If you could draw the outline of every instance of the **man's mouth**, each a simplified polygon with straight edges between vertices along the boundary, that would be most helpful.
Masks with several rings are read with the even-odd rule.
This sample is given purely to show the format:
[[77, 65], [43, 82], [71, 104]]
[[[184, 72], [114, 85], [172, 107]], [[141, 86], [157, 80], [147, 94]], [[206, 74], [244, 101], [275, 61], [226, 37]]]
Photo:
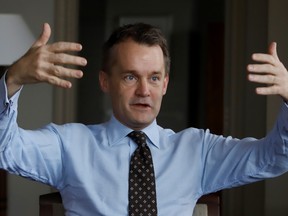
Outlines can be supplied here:
[[136, 103], [132, 104], [132, 106], [137, 108], [146, 109], [151, 107], [149, 104], [145, 103]]

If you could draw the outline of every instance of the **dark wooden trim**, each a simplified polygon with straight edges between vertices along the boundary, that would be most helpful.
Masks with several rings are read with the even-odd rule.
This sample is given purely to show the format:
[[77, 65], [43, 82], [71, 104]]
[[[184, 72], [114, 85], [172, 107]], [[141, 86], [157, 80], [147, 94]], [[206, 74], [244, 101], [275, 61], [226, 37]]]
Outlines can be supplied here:
[[0, 216], [6, 216], [7, 208], [7, 175], [6, 171], [2, 170], [0, 170]]
[[[7, 175], [6, 171], [0, 169], [0, 216], [6, 216], [7, 212]], [[8, 67], [9, 66], [0, 66], [0, 78], [2, 77]]]
[[0, 65], [0, 79], [2, 77], [5, 72], [8, 68], [8, 66], [4, 66]]

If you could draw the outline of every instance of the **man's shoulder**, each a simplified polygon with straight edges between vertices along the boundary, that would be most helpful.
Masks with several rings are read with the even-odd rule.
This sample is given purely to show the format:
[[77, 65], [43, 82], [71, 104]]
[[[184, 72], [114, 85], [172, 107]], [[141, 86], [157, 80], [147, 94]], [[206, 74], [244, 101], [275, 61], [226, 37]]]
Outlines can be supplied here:
[[74, 123], [69, 123], [61, 124], [51, 123], [46, 126], [46, 127], [50, 129], [55, 130], [62, 133], [86, 133], [95, 132], [99, 132], [105, 129], [106, 128], [104, 123], [100, 124], [90, 124], [80, 123], [72, 122]]

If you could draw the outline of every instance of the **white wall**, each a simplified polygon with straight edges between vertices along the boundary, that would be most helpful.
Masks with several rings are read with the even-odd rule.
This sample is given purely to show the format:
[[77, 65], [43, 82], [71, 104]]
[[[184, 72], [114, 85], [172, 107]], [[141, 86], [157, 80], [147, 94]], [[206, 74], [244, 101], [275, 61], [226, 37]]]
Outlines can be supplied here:
[[[19, 123], [22, 127], [29, 128], [35, 128], [52, 121], [52, 105], [53, 88], [47, 85], [35, 85], [31, 86], [25, 86], [20, 99], [19, 114]], [[21, 215], [38, 216], [38, 200], [39, 194], [50, 192], [50, 187], [15, 176], [9, 175], [8, 178], [8, 216], [17, 216]], [[27, 23], [35, 37], [38, 37], [42, 29], [42, 22], [49, 22], [53, 30], [54, 16], [54, 0], [27, 0], [23, 1], [17, 0], [0, 0], [0, 13], [16, 13], [21, 14]]]

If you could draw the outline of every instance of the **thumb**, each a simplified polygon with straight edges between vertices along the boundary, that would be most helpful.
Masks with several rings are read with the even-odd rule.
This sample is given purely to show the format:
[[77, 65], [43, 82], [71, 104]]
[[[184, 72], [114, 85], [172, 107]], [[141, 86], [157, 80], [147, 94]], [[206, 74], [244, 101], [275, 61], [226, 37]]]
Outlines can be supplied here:
[[279, 60], [277, 52], [277, 46], [276, 42], [272, 42], [269, 47], [269, 54], [270, 54], [275, 58], [278, 60]]
[[51, 35], [51, 29], [49, 24], [48, 23], [44, 23], [43, 25], [43, 29], [41, 34], [38, 38], [34, 43], [32, 46], [33, 47], [41, 46], [46, 44], [48, 42]]

